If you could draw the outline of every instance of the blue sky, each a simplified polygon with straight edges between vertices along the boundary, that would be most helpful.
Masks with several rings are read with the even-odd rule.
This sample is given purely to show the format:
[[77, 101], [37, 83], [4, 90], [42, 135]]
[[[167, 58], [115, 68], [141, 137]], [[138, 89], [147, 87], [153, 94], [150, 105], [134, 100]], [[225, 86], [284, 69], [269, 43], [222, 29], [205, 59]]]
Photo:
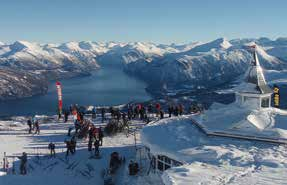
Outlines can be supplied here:
[[0, 0], [0, 41], [5, 42], [12, 42], [16, 40], [24, 40], [40, 42], [59, 42], [87, 40], [100, 41], [149, 41], [161, 43], [185, 43], [193, 41], [207, 41], [221, 37], [225, 37], [229, 39], [235, 38], [266, 37], [274, 38], [287, 36], [287, 0], [157, 0], [51, 0]]

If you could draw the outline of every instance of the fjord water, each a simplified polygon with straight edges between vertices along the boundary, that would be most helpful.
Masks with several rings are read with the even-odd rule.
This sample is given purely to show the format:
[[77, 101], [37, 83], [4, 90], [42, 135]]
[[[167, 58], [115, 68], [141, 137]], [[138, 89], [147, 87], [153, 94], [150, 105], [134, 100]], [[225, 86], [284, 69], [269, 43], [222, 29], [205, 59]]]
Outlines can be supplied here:
[[[72, 104], [85, 105], [107, 106], [123, 104], [133, 101], [145, 101], [151, 98], [145, 91], [146, 84], [145, 83], [126, 74], [125, 74], [121, 68], [103, 67], [90, 76], [73, 78], [71, 79], [61, 80], [62, 85], [63, 101], [64, 107], [67, 107]], [[46, 115], [56, 114], [57, 106], [57, 93], [55, 83], [51, 81], [47, 94], [21, 99], [4, 101], [0, 102], [0, 117], [21, 115], [48, 114]]]

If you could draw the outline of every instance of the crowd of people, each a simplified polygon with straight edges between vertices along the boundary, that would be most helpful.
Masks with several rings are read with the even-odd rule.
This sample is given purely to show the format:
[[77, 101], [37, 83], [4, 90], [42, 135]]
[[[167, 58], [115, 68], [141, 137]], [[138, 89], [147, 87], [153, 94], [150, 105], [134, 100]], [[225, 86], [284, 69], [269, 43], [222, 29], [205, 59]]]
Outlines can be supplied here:
[[40, 130], [39, 121], [36, 117], [32, 118], [34, 119], [30, 118], [27, 120], [27, 124], [29, 128], [28, 129], [28, 134], [32, 134], [32, 133], [40, 135], [38, 134], [40, 134]]
[[[67, 158], [70, 154], [73, 155], [76, 153], [76, 149], [77, 139], [86, 138], [88, 137], [88, 151], [91, 152], [94, 150], [93, 155], [99, 158], [100, 154], [100, 148], [103, 144], [104, 130], [102, 127], [97, 127], [89, 120], [85, 118], [85, 113], [84, 109], [80, 108], [76, 105], [71, 105], [69, 109], [63, 110], [63, 121], [67, 122], [70, 114], [73, 118], [74, 128], [70, 127], [68, 130], [68, 135], [70, 138], [65, 140], [66, 148], [66, 156]], [[108, 126], [118, 126], [120, 122], [123, 126], [128, 126], [130, 121], [135, 119], [145, 121], [147, 124], [152, 120], [150, 119], [155, 117], [162, 120], [165, 116], [165, 112], [163, 107], [159, 103], [145, 105], [143, 104], [128, 104], [126, 111], [123, 111], [117, 108], [113, 107], [108, 108], [102, 107], [97, 110], [94, 106], [91, 112], [93, 119], [97, 117], [97, 113], [100, 113], [101, 117], [101, 122], [103, 123], [108, 120], [108, 122], [105, 128], [106, 134]], [[185, 107], [181, 104], [174, 105], [170, 104], [167, 108], [168, 117], [175, 116], [182, 116], [185, 112]], [[27, 119], [28, 131], [29, 134], [40, 134], [39, 120], [35, 117]], [[20, 171], [22, 175], [27, 173], [26, 167], [27, 159], [27, 155], [24, 151], [23, 156], [19, 157], [21, 160]], [[130, 175], [135, 175], [138, 171], [138, 164], [132, 161], [129, 165], [129, 171]], [[55, 143], [51, 142], [48, 144], [48, 148], [50, 151], [50, 157], [56, 157], [56, 153], [55, 151], [56, 147]], [[197, 106], [191, 106], [188, 111], [192, 112], [201, 111]], [[62, 119], [62, 114], [60, 111], [58, 115], [58, 120]], [[109, 120], [106, 114], [107, 112], [111, 114]], [[72, 135], [72, 130], [75, 132]]]

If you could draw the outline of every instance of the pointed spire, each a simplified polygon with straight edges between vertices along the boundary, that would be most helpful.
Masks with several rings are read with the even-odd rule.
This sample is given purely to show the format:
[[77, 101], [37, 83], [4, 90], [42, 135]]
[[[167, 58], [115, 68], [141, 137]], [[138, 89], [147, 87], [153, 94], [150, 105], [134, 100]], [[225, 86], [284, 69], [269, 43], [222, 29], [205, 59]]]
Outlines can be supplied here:
[[253, 56], [253, 61], [247, 72], [246, 77], [246, 82], [248, 83], [255, 84], [256, 86], [257, 91], [261, 94], [272, 93], [272, 91], [267, 84], [265, 80], [265, 79], [262, 68], [261, 68], [259, 60], [257, 54], [256, 49], [256, 45], [252, 45], [251, 48], [252, 48]]

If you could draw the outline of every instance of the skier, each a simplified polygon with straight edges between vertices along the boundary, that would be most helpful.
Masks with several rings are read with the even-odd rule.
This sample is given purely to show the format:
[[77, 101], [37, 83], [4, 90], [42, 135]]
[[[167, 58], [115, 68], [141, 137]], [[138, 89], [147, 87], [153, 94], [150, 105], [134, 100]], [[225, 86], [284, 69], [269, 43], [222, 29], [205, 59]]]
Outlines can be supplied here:
[[27, 173], [26, 167], [27, 163], [27, 154], [24, 152], [23, 152], [21, 157], [17, 157], [21, 160], [20, 165], [20, 174], [22, 175], [26, 175]]
[[95, 156], [97, 156], [98, 158], [99, 154], [99, 148], [100, 144], [98, 139], [96, 139], [94, 143], [95, 151]]
[[55, 148], [55, 144], [51, 142], [50, 142], [48, 146], [48, 148], [50, 151], [50, 156], [55, 158], [56, 157]]
[[28, 133], [31, 134], [32, 130], [32, 122], [30, 118], [27, 120], [27, 124], [29, 128], [29, 129]]
[[39, 121], [37, 119], [34, 124], [35, 124], [35, 130], [36, 128], [35, 134], [38, 134], [39, 136], [40, 132]]

